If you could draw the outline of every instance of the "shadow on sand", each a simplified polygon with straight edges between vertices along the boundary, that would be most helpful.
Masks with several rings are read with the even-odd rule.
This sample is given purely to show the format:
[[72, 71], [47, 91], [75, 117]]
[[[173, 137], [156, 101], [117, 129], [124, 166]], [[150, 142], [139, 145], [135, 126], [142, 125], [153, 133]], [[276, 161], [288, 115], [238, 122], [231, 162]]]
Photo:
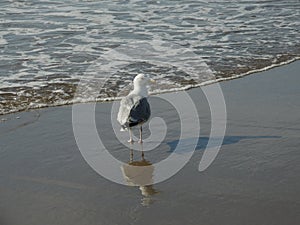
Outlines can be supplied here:
[[[223, 140], [222, 145], [227, 145], [234, 144], [246, 139], [277, 139], [282, 137], [280, 136], [225, 136]], [[209, 137], [199, 137], [197, 143], [195, 150], [203, 150], [207, 148], [210, 148], [218, 146], [219, 143], [221, 138], [219, 137], [212, 137], [211, 140], [209, 147], [208, 145]], [[175, 140], [167, 143], [170, 147], [169, 153], [170, 152], [174, 152], [179, 142], [179, 140]], [[188, 143], [191, 142], [195, 141], [195, 138], [191, 138], [187, 139], [181, 140], [184, 144], [186, 147]], [[190, 151], [186, 149], [182, 151]], [[189, 149], [192, 150], [194, 149]]]

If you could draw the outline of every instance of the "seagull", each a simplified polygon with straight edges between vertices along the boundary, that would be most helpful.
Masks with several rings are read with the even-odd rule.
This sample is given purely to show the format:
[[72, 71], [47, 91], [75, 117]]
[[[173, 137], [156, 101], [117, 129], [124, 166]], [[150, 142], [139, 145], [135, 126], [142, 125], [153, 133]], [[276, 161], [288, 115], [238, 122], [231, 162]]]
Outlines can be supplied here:
[[138, 74], [133, 81], [134, 88], [126, 97], [122, 98], [117, 118], [118, 121], [121, 125], [121, 131], [125, 130], [129, 130], [130, 139], [128, 141], [130, 144], [134, 143], [132, 136], [132, 127], [140, 125], [140, 138], [138, 142], [141, 143], [143, 142], [142, 137], [142, 125], [147, 122], [150, 117], [151, 113], [150, 106], [147, 100], [148, 94], [148, 90], [147, 86], [151, 83], [155, 83], [155, 81], [148, 76], [143, 74]]

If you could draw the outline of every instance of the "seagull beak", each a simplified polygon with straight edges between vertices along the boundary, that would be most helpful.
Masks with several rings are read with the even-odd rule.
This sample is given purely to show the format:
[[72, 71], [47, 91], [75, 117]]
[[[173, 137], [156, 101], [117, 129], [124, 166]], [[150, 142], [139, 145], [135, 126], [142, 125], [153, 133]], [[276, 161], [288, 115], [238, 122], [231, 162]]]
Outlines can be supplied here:
[[154, 84], [157, 82], [155, 80], [151, 78], [150, 81], [153, 85]]

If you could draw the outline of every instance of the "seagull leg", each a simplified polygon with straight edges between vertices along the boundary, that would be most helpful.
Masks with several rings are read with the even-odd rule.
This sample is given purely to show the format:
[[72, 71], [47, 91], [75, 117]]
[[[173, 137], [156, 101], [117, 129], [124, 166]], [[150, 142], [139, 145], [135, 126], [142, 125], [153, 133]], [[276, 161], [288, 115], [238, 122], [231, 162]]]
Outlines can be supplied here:
[[141, 143], [143, 143], [142, 136], [142, 124], [140, 127], [140, 138], [138, 142]]
[[143, 144], [141, 142], [141, 150], [142, 154], [141, 157], [142, 155], [142, 160], [145, 160], [144, 157]]
[[134, 161], [133, 160], [133, 151], [134, 150], [130, 149], [130, 162]]
[[133, 144], [134, 142], [133, 138], [132, 137], [132, 132], [131, 128], [129, 128], [129, 132], [130, 138], [128, 141], [128, 143], [129, 143]]

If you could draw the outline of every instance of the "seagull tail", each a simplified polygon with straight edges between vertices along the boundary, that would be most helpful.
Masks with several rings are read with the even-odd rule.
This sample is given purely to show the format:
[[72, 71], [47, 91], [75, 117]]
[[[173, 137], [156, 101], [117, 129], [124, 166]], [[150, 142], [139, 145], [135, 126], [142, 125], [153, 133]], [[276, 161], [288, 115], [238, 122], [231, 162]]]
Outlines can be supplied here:
[[122, 131], [122, 132], [127, 130], [127, 127], [123, 126], [122, 125], [120, 131]]

